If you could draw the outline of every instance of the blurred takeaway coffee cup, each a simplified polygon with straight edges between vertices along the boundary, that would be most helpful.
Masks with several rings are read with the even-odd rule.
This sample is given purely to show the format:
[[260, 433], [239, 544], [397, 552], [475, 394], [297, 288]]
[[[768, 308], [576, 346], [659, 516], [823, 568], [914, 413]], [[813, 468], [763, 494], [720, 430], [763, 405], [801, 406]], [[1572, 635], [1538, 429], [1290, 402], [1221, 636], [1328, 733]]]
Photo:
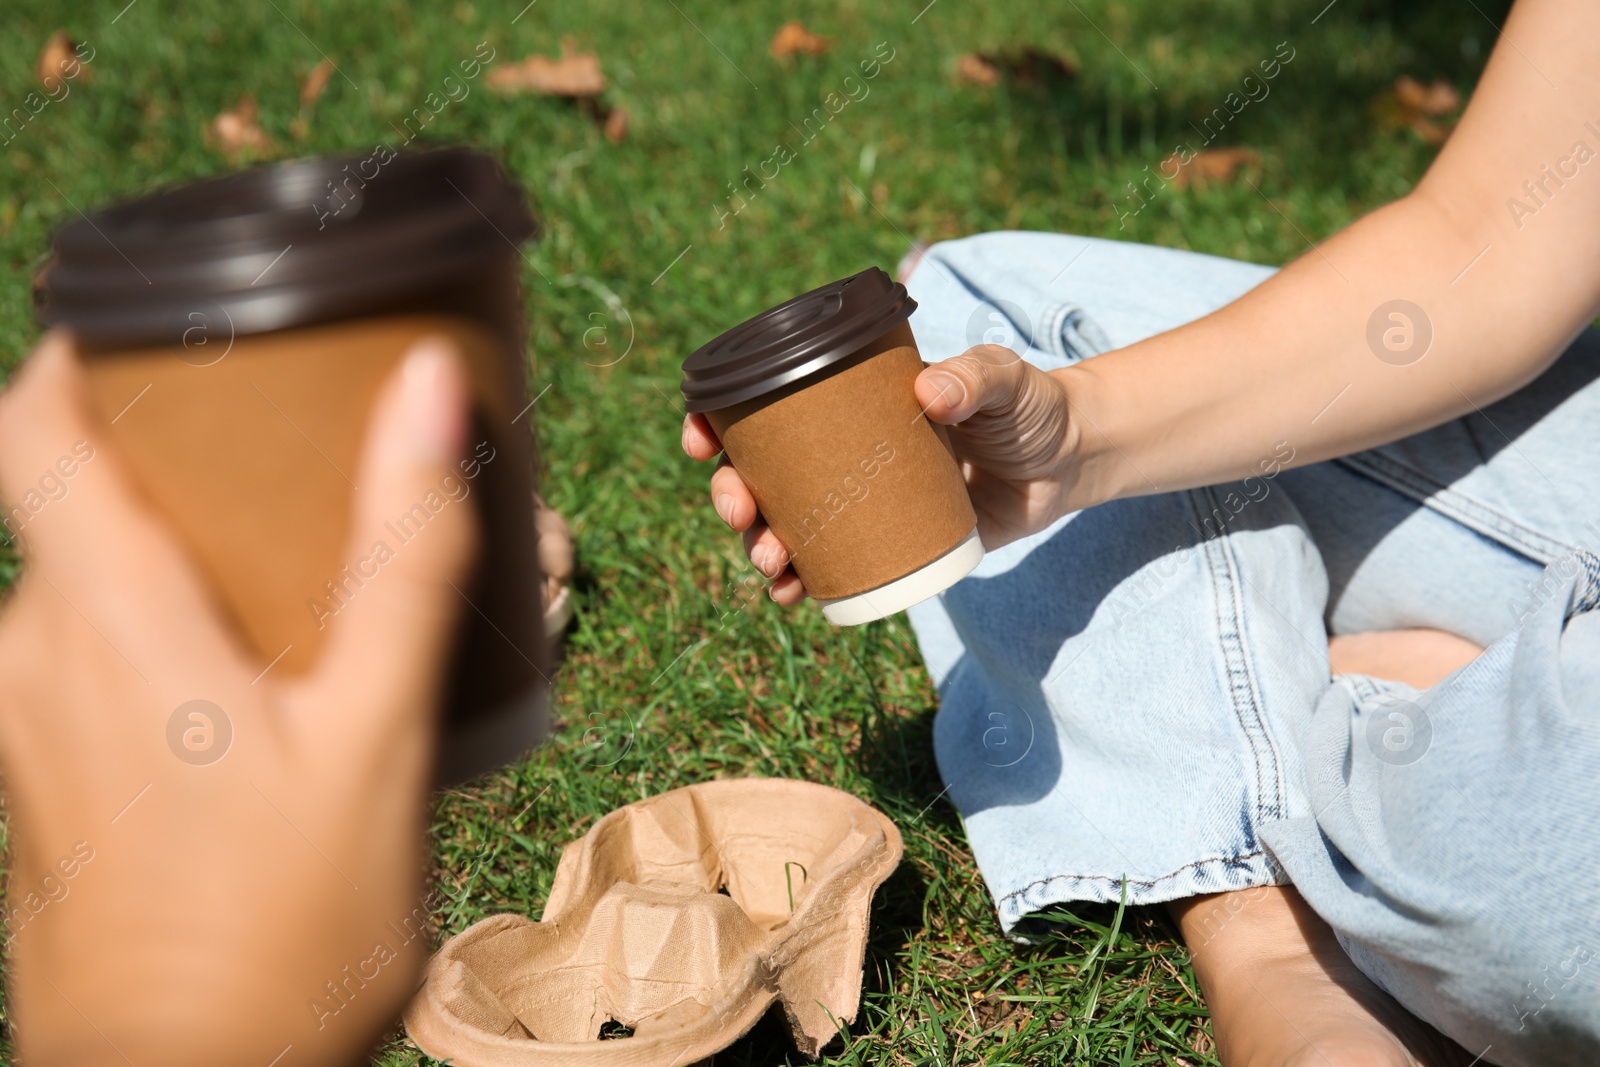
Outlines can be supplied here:
[[928, 421], [915, 397], [914, 382], [923, 367], [908, 321], [916, 306], [903, 286], [875, 267], [791, 299], [743, 323], [693, 352], [683, 364], [682, 391], [688, 411], [704, 413], [721, 439], [728, 458], [749, 485], [763, 517], [789, 551], [794, 569], [834, 625], [855, 625], [886, 617], [942, 592], [968, 574], [984, 556], [973, 509], [944, 429]]
[[[519, 243], [538, 231], [521, 192], [490, 156], [452, 148], [288, 163], [155, 192], [64, 226], [35, 295], [41, 320], [74, 333], [96, 406], [133, 478], [198, 561], [243, 637], [272, 671], [296, 675], [312, 668], [331, 621], [446, 507], [475, 507], [483, 530], [475, 572], [461, 588], [460, 621], [447, 678], [436, 781], [457, 782], [516, 757], [544, 734], [547, 688], [533, 506], [535, 464], [524, 373]], [[348, 558], [351, 509], [362, 444], [377, 390], [416, 339], [440, 333], [454, 339], [465, 355], [474, 407], [466, 454], [457, 469], [407, 511], [388, 518], [380, 541]]]

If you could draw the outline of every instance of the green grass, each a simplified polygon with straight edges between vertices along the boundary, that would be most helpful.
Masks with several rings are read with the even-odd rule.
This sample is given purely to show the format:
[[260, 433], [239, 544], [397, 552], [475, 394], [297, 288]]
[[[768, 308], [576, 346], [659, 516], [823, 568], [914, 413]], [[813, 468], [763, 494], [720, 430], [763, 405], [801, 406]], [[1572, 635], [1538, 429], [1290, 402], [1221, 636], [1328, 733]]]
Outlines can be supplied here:
[[[487, 145], [529, 189], [547, 228], [525, 275], [538, 419], [547, 497], [575, 523], [580, 564], [578, 616], [558, 685], [559, 734], [525, 763], [441, 798], [433, 827], [445, 934], [501, 909], [540, 912], [561, 846], [617, 805], [717, 775], [791, 775], [834, 784], [876, 803], [903, 828], [907, 859], [876, 899], [862, 1014], [825, 1060], [837, 1064], [1213, 1064], [1208, 1025], [1182, 950], [1160, 913], [1082, 909], [1035, 948], [1005, 942], [931, 757], [930, 731], [936, 700], [903, 617], [851, 631], [830, 629], [816, 611], [773, 608], [703, 499], [705, 473], [678, 453], [677, 363], [700, 342], [771, 303], [873, 263], [892, 268], [912, 238], [929, 241], [1003, 227], [1056, 230], [1151, 242], [1276, 264], [1410, 187], [1434, 152], [1411, 133], [1376, 127], [1369, 104], [1401, 72], [1470, 89], [1496, 31], [1470, 4], [1341, 0], [1312, 24], [1326, 0], [1139, 0], [1014, 4], [913, 0], [732, 4], [695, 0], [539, 0], [512, 23], [523, 3], [247, 3], [101, 0], [8, 14], [0, 46], [0, 106], [19, 106], [32, 87], [34, 54], [58, 25], [94, 45], [93, 80], [38, 115], [0, 154], [0, 365], [13, 368], [37, 338], [28, 295], [54, 228], [115, 197], [229, 168], [201, 139], [207, 119], [252, 91], [281, 155], [370, 150], [484, 40], [504, 59], [555, 50], [563, 35], [598, 52], [612, 83], [606, 99], [632, 116], [627, 142], [609, 144], [586, 115], [559, 100], [495, 98], [479, 82], [428, 127], [429, 138]], [[1219, 140], [1259, 152], [1258, 182], [1162, 193], [1120, 229], [1124, 185], [1155, 166], [1283, 40], [1297, 52], [1263, 101], [1247, 106]], [[862, 101], [849, 105], [763, 192], [719, 230], [729, 184], [766, 157], [882, 41], [895, 51]], [[1078, 78], [976, 89], [955, 82], [957, 55], [1031, 44], [1071, 59]], [[836, 40], [830, 55], [781, 65], [765, 51], [774, 30], [791, 17]], [[771, 1018], [717, 1061], [720, 1066], [801, 1062]], [[299, 83], [324, 51], [339, 65], [303, 142], [291, 137]], [[424, 1062], [398, 1037], [379, 1057], [387, 1065]], [[0, 580], [10, 582], [17, 560], [0, 556]], [[1500, 19], [1505, 2], [1477, 5]]]

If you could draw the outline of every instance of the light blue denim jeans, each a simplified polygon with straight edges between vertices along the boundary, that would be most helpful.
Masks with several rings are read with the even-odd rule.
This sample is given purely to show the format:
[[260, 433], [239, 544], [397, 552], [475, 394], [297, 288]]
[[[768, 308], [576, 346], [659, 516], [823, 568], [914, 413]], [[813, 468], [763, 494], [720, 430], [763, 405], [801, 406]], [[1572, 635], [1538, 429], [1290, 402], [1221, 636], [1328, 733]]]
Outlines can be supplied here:
[[[1044, 532], [991, 553], [972, 576], [909, 614], [942, 699], [934, 737], [940, 767], [1006, 929], [1047, 905], [1078, 900], [1151, 904], [1198, 894], [1291, 882], [1331, 926], [1358, 967], [1413, 1012], [1491, 1064], [1600, 1064], [1600, 611], [1600, 337], [1590, 330], [1535, 384], [1471, 415], [1374, 451], [1286, 471], [1297, 442], [1284, 440], [1243, 483], [1117, 501], [1071, 515]], [[911, 323], [926, 360], [946, 359], [979, 342], [1008, 344], [1041, 368], [1059, 367], [1179, 325], [1236, 298], [1272, 273], [1269, 268], [1169, 249], [1037, 233], [991, 233], [931, 247], [907, 284], [920, 306]], [[1421, 626], [1442, 628], [1487, 646], [1486, 654], [1427, 691], [1359, 676], [1330, 677], [1326, 634]], [[1339, 413], [1307, 401], [1306, 422]]]

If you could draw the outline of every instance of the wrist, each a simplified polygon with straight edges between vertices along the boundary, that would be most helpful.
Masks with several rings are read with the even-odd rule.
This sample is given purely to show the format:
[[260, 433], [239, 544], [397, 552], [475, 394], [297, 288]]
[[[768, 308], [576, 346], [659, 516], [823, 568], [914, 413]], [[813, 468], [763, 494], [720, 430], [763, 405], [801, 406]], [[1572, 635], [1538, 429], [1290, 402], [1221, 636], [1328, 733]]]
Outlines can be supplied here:
[[1130, 493], [1131, 487], [1123, 483], [1130, 465], [1106, 433], [1108, 419], [1102, 397], [1105, 390], [1103, 381], [1086, 360], [1049, 372], [1049, 376], [1062, 391], [1067, 414], [1059, 476], [1062, 488], [1060, 515], [1097, 505]]

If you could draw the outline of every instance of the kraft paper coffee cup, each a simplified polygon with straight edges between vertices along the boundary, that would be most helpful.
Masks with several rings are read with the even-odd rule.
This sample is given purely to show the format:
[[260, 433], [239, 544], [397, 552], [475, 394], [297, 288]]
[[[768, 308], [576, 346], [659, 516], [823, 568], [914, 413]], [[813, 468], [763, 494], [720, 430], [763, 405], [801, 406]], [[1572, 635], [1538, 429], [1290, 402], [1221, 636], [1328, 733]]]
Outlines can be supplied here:
[[943, 591], [969, 573], [983, 557], [974, 512], [943, 428], [928, 421], [915, 397], [914, 382], [923, 366], [907, 320], [916, 307], [903, 286], [875, 267], [773, 307], [701, 347], [684, 362], [682, 390], [688, 411], [704, 413], [719, 435], [729, 460], [749, 485], [763, 517], [788, 550], [795, 570], [832, 623], [851, 626], [889, 616]]
[[[165, 517], [203, 569], [239, 632], [273, 673], [299, 675], [314, 665], [332, 622], [447, 508], [475, 508], [483, 531], [475, 573], [459, 588], [461, 618], [446, 686], [437, 781], [456, 782], [519, 756], [545, 732], [547, 669], [533, 511], [534, 453], [524, 375], [518, 248], [537, 228], [521, 193], [491, 158], [462, 148], [397, 154], [384, 149], [367, 158], [315, 160], [250, 171], [158, 192], [64, 227], [36, 293], [42, 322], [71, 329], [87, 370], [92, 397], [139, 488]], [[377, 391], [414, 341], [428, 334], [448, 334], [465, 353], [474, 409], [466, 454], [452, 474], [384, 524], [380, 539], [352, 554], [347, 543], [362, 445]]]

